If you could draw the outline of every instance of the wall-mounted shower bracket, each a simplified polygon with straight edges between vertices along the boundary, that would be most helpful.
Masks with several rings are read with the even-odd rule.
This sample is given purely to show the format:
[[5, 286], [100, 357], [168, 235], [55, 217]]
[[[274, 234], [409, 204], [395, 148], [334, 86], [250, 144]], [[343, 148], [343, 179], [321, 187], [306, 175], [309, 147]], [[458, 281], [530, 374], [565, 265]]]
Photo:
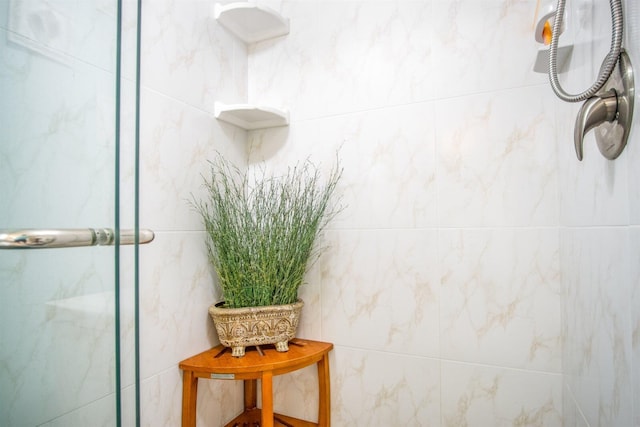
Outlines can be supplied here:
[[609, 160], [614, 160], [621, 154], [626, 145], [632, 121], [634, 102], [634, 81], [632, 65], [626, 52], [622, 50], [619, 57], [618, 64], [600, 93], [585, 102], [579, 111], [574, 130], [574, 141], [576, 153], [578, 160], [583, 160], [583, 139], [586, 133], [594, 129], [597, 145], [602, 155]]

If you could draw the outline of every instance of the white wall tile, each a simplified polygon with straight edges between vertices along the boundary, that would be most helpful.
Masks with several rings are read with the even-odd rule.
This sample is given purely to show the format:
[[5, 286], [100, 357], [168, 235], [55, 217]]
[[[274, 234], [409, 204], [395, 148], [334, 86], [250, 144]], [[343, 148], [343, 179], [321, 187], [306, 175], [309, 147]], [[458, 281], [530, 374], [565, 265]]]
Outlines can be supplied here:
[[563, 365], [565, 380], [582, 412], [590, 425], [631, 425], [632, 368], [631, 364], [632, 336], [630, 313], [631, 294], [629, 270], [630, 257], [628, 232], [623, 228], [564, 229], [561, 238], [562, 242], [561, 261], [565, 268], [563, 275], [565, 294], [563, 301], [563, 310], [565, 326]]
[[[291, 125], [286, 136], [281, 131], [251, 132], [249, 136], [251, 147], [251, 161], [266, 160], [268, 165], [280, 168], [293, 165], [308, 158], [313, 162], [327, 170], [334, 165], [337, 155], [344, 170], [338, 189], [345, 208], [331, 226], [342, 228], [428, 227], [436, 224], [436, 202], [433, 105], [427, 102], [315, 120], [296, 122]], [[283, 140], [282, 145], [276, 148], [276, 144]]]
[[[182, 380], [180, 371], [176, 365], [160, 373], [143, 381], [141, 385], [141, 400], [145, 402], [140, 413], [142, 426], [148, 427], [167, 426], [177, 426], [181, 425]], [[242, 410], [242, 400], [241, 389], [242, 381], [219, 381], [200, 379], [198, 383], [198, 394], [196, 406], [196, 425], [223, 425], [230, 420]]]
[[380, 353], [345, 347], [337, 347], [332, 354], [331, 360], [332, 368], [332, 425], [343, 426], [371, 426], [382, 427], [400, 425], [440, 426], [440, 361], [434, 359], [415, 357], [394, 353]]
[[423, 1], [383, 2], [357, 1], [323, 1], [319, 2], [285, 2], [281, 8], [283, 15], [291, 18], [291, 32], [288, 36], [255, 45], [249, 51], [249, 99], [253, 102], [289, 107], [297, 120], [425, 100], [433, 98], [431, 50], [432, 13], [430, 3]]
[[558, 236], [555, 229], [523, 230], [443, 230], [438, 233], [438, 243], [441, 259], [440, 329], [442, 358], [550, 372], [560, 372], [561, 359], [558, 247]]
[[144, 24], [142, 28], [142, 50], [141, 54], [142, 74], [141, 85], [213, 114], [215, 102], [238, 103], [246, 102], [246, 62], [246, 55], [239, 54], [235, 51], [245, 52], [246, 46], [230, 34], [214, 20], [213, 9], [214, 2], [198, 0], [183, 1], [155, 0], [144, 7]]
[[553, 226], [558, 220], [557, 167], [552, 116], [545, 111], [549, 108], [549, 95], [540, 96], [541, 87], [529, 87], [439, 101], [436, 110], [436, 145], [437, 155], [438, 225], [448, 227], [473, 226]]
[[468, 426], [472, 427], [525, 425], [551, 427], [563, 427], [562, 420], [561, 379], [559, 375], [508, 369], [502, 368], [442, 361], [442, 427]]
[[532, 71], [539, 45], [535, 42], [532, 23], [536, 9], [536, 2], [527, 1], [517, 2], [463, 0], [455, 1], [433, 0], [433, 51], [432, 55], [433, 77], [436, 83], [436, 97], [441, 98], [544, 83], [546, 79], [543, 74], [537, 74]]
[[314, 364], [301, 370], [296, 371], [280, 376], [274, 377], [273, 385], [274, 403], [274, 412], [313, 422], [318, 422], [319, 397], [317, 368]]
[[[142, 261], [140, 267], [140, 317], [140, 334], [142, 378], [150, 377], [186, 358], [218, 344], [216, 333], [208, 312], [208, 307], [219, 299], [212, 272], [207, 263], [203, 232], [175, 233], [159, 230], [153, 243], [142, 248]], [[162, 259], [162, 262], [150, 262], [155, 259]]]
[[222, 124], [209, 114], [152, 91], [144, 91], [142, 95], [141, 139], [140, 182], [141, 216], [144, 220], [144, 227], [159, 230], [194, 230], [203, 229], [200, 218], [190, 205], [193, 196], [199, 199], [205, 197], [202, 176], [210, 171], [207, 161], [215, 158], [216, 151], [223, 153], [240, 166], [244, 163], [243, 157], [246, 149], [244, 142], [246, 132], [230, 125]]
[[631, 382], [633, 385], [633, 398], [632, 402], [633, 408], [633, 421], [636, 425], [640, 425], [640, 258], [640, 228], [634, 227], [631, 232], [631, 239], [630, 248], [631, 254], [630, 258], [631, 272], [630, 276], [631, 290], [630, 320], [631, 324], [631, 369], [632, 373]]
[[369, 231], [344, 230], [331, 233], [331, 251], [321, 260], [322, 282], [323, 339], [340, 345], [418, 355], [437, 356], [439, 352], [438, 343], [438, 310], [439, 290], [437, 285], [435, 247], [435, 232], [423, 230], [381, 230]]

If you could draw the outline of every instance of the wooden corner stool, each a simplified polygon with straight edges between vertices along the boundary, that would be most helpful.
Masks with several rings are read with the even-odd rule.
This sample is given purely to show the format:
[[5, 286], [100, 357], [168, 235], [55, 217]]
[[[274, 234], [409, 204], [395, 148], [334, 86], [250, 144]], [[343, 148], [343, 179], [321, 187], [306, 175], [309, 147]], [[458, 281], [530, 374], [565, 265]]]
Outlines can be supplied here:
[[[259, 346], [247, 351], [244, 357], [238, 358], [232, 356], [230, 349], [221, 345], [182, 361], [179, 365], [183, 375], [182, 427], [196, 427], [196, 407], [198, 378], [225, 380], [244, 380], [244, 399], [245, 411], [224, 427], [265, 427], [284, 426], [289, 427], [330, 426], [330, 374], [328, 353], [333, 349], [334, 344], [294, 338], [290, 343], [288, 352], [277, 352], [274, 346]], [[273, 376], [280, 375], [298, 370], [317, 363], [318, 376], [319, 402], [318, 424], [279, 414], [274, 414], [272, 384]], [[261, 380], [262, 408], [257, 408], [257, 380]]]

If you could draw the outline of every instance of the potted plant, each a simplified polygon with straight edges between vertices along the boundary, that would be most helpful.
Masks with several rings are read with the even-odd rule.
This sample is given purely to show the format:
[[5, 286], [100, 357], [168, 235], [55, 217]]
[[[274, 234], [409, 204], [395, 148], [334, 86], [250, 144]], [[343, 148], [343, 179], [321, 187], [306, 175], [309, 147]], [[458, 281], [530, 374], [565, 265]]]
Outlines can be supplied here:
[[325, 247], [317, 244], [317, 239], [328, 223], [339, 212], [339, 206], [333, 203], [332, 198], [342, 171], [337, 164], [324, 183], [318, 168], [308, 161], [288, 169], [286, 173], [280, 176], [268, 175], [263, 168], [252, 178], [218, 154], [215, 160], [209, 162], [209, 174], [203, 177], [206, 194], [204, 199], [192, 202], [203, 221], [207, 234], [208, 258], [217, 275], [223, 298], [222, 302], [212, 305], [209, 309], [222, 345], [232, 348], [234, 357], [242, 357], [246, 346], [266, 344], [276, 344], [277, 351], [288, 351], [288, 341], [294, 337], [303, 303], [298, 297], [298, 291], [308, 267], [317, 259]]

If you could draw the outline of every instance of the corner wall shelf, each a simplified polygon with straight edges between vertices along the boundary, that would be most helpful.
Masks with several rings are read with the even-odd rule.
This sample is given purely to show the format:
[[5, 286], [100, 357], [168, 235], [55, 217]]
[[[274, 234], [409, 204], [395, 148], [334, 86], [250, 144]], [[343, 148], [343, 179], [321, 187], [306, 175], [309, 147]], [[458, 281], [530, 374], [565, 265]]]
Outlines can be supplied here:
[[240, 127], [246, 130], [253, 130], [289, 125], [289, 112], [269, 107], [258, 106], [247, 104], [224, 104], [217, 102], [215, 104], [215, 117], [220, 120], [227, 122]]
[[267, 7], [258, 5], [253, 2], [238, 2], [225, 5], [216, 2], [214, 7], [215, 19], [244, 42], [248, 44], [288, 34], [289, 32], [289, 19], [282, 16], [277, 12]]

